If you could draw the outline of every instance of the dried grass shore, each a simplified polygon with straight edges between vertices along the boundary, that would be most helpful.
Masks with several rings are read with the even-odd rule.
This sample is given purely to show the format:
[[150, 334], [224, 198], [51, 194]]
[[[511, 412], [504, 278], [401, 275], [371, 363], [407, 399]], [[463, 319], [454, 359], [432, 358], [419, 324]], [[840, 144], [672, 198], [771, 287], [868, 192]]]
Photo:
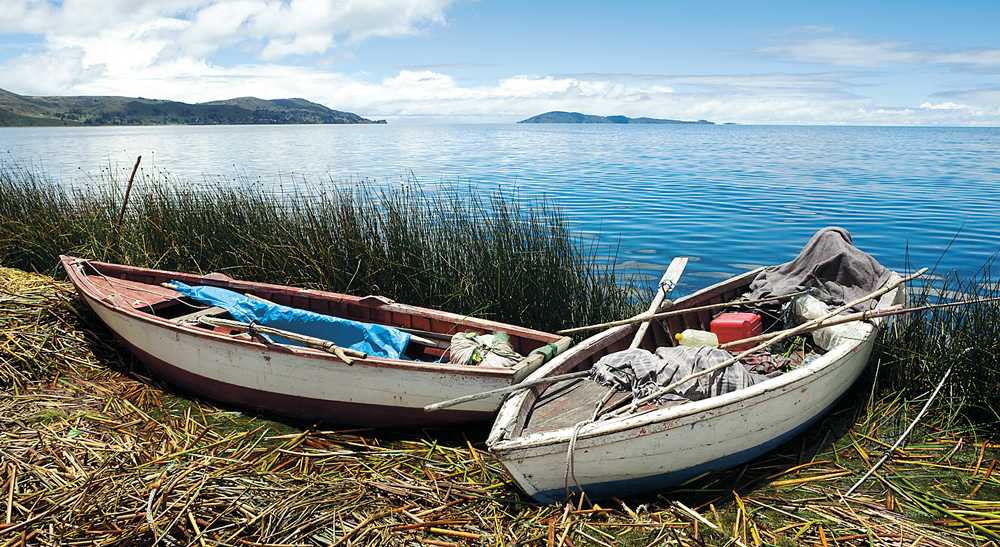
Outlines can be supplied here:
[[243, 545], [632, 545], [689, 544], [714, 545], [987, 545], [1000, 539], [1000, 444], [991, 443], [947, 402], [936, 403], [898, 453], [851, 497], [842, 495], [898, 437], [923, 403], [922, 397], [878, 396], [869, 377], [831, 416], [788, 445], [748, 465], [699, 478], [677, 490], [641, 498], [609, 500], [593, 507], [572, 499], [564, 505], [536, 506], [520, 495], [498, 462], [482, 449], [485, 430], [350, 431], [276, 422], [187, 396], [146, 377], [77, 300], [69, 285], [40, 275], [0, 267], [0, 547], [20, 544]]

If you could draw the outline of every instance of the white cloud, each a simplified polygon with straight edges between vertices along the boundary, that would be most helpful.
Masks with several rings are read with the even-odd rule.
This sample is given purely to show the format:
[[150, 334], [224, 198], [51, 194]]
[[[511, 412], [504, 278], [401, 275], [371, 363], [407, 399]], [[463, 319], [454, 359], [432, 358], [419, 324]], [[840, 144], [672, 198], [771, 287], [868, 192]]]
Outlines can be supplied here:
[[[147, 41], [178, 47], [186, 54], [206, 55], [221, 47], [244, 42], [257, 46], [263, 59], [275, 59], [291, 55], [321, 54], [330, 50], [339, 38], [352, 44], [371, 37], [387, 37], [413, 34], [428, 26], [445, 24], [445, 10], [453, 0], [64, 0], [61, 5], [45, 0], [5, 0], [0, 15], [0, 32], [43, 34], [54, 47], [65, 41], [84, 41], [90, 43], [109, 35], [127, 36], [133, 43]], [[157, 23], [155, 36], [149, 35], [149, 24]]]
[[969, 109], [968, 105], [952, 102], [933, 103], [926, 101], [922, 103], [919, 108], [933, 110], [960, 110]]
[[903, 45], [892, 42], [867, 41], [848, 38], [828, 38], [824, 37], [801, 41], [793, 44], [763, 48], [762, 52], [776, 55], [797, 61], [848, 66], [870, 67], [896, 63], [911, 63], [919, 60], [921, 55], [906, 49]]
[[941, 51], [917, 48], [905, 43], [889, 41], [875, 41], [841, 37], [823, 36], [780, 45], [762, 48], [760, 52], [795, 61], [843, 66], [870, 67], [905, 64], [951, 65], [955, 67], [977, 69], [991, 67], [1000, 67], [1000, 49], [968, 49], [952, 51]]
[[[6, 9], [0, 12], [0, 31], [43, 35], [43, 48], [0, 64], [0, 87], [23, 93], [144, 96], [195, 102], [249, 95], [267, 98], [302, 97], [370, 117], [458, 117], [508, 121], [551, 110], [724, 121], [794, 123], [1000, 124], [1000, 91], [991, 88], [932, 95], [912, 105], [886, 105], [857, 93], [871, 76], [869, 71], [794, 73], [673, 75], [665, 74], [516, 74], [476, 83], [456, 80], [445, 66], [408, 70], [380, 79], [342, 73], [323, 65], [290, 64], [307, 61], [294, 56], [325, 53], [341, 44], [356, 43], [371, 37], [410, 34], [444, 22], [448, 0], [66, 0], [60, 5], [38, 0], [3, 0]], [[931, 54], [892, 42], [869, 42], [825, 36], [768, 51], [794, 59], [867, 67], [890, 63], [938, 62], [942, 64], [983, 67], [994, 63], [995, 50], [973, 50]], [[246, 63], [225, 67], [210, 61], [212, 51], [233, 45], [253, 53]]]

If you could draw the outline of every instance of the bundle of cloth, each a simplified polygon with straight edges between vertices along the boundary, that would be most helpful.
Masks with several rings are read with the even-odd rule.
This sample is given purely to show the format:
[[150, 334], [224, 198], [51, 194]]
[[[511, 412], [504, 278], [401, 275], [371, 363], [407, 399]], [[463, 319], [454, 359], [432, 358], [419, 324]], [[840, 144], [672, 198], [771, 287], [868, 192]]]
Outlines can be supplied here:
[[[719, 365], [733, 356], [728, 351], [711, 347], [696, 348], [684, 346], [656, 348], [655, 353], [641, 348], [630, 349], [610, 354], [602, 358], [592, 367], [590, 377], [595, 382], [620, 391], [631, 391], [635, 401], [691, 374]], [[657, 399], [661, 401], [685, 399], [695, 401], [727, 393], [753, 385], [767, 379], [769, 376], [753, 373], [740, 363], [730, 366], [681, 384], [670, 393]]]
[[[818, 230], [794, 260], [762, 271], [753, 281], [743, 298], [750, 300], [808, 290], [808, 297], [788, 305], [789, 316], [798, 321], [809, 319], [809, 314], [845, 304], [876, 290], [888, 282], [892, 273], [871, 256], [854, 246], [852, 237], [845, 228], [828, 227]], [[733, 354], [723, 349], [708, 347], [695, 348], [680, 346], [659, 348], [654, 352], [637, 348], [614, 353], [601, 358], [591, 370], [591, 380], [621, 391], [631, 391], [635, 400], [644, 397], [691, 374], [716, 366], [732, 358]], [[786, 364], [763, 368], [739, 362], [682, 384], [659, 400], [699, 400], [720, 395], [751, 386], [779, 374], [776, 370]], [[857, 325], [849, 324], [819, 330], [814, 337], [821, 348], [826, 349], [857, 334]], [[868, 308], [873, 302], [866, 302], [855, 307], [856, 312]], [[781, 356], [771, 355], [769, 361], [774, 366]]]
[[[794, 260], [780, 265], [764, 269], [750, 284], [750, 290], [744, 297], [751, 300], [809, 290], [811, 295], [828, 305], [836, 307], [857, 299], [878, 289], [888, 282], [892, 273], [869, 254], [854, 246], [852, 236], [846, 229], [839, 227], [827, 227], [816, 232]], [[871, 301], [854, 306], [853, 311], [862, 311], [872, 305]]]

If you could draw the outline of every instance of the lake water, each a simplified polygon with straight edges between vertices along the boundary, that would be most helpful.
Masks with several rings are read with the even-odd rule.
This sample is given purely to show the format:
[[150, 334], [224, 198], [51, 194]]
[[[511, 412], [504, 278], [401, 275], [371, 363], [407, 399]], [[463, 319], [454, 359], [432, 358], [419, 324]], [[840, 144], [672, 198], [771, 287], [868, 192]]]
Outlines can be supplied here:
[[973, 273], [1000, 248], [1000, 128], [914, 128], [882, 127], [533, 125], [393, 125], [383, 126], [279, 126], [23, 128], [0, 128], [0, 161], [39, 164], [54, 178], [70, 183], [91, 182], [101, 169], [127, 170], [139, 153], [145, 166], [191, 181], [245, 174], [288, 185], [303, 177], [332, 184], [364, 178], [393, 181], [412, 176], [424, 184], [457, 182], [490, 191], [499, 187], [517, 192], [518, 200], [546, 200], [558, 204], [575, 229], [617, 249], [619, 262], [630, 269], [659, 270], [676, 254], [694, 257], [682, 284], [688, 290], [753, 266], [789, 260], [817, 228], [834, 224], [850, 229], [858, 245], [890, 267], [934, 265], [941, 256], [941, 269]]

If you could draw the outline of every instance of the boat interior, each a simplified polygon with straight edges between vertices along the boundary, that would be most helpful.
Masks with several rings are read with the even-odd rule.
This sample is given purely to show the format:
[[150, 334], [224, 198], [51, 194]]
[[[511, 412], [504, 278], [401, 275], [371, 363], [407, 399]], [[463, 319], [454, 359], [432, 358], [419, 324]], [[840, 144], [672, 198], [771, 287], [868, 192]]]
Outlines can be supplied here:
[[[552, 384], [541, 392], [530, 410], [521, 433], [528, 434], [571, 427], [580, 422], [592, 418], [599, 402], [609, 393], [609, 388], [583, 377]], [[772, 309], [757, 307], [734, 306], [723, 309], [693, 311], [659, 320], [652, 321], [639, 347], [653, 352], [659, 347], [678, 345], [674, 335], [687, 329], [708, 330], [713, 317], [721, 311], [754, 311], [762, 315], [764, 333], [780, 327], [780, 319]], [[745, 274], [678, 302], [671, 308], [676, 310], [735, 301], [744, 293], [754, 276]], [[627, 349], [631, 343], [635, 329], [630, 329], [626, 335], [599, 349], [581, 357], [577, 363], [570, 364], [566, 372], [589, 369], [599, 360], [606, 355]], [[603, 402], [603, 408], [609, 408], [631, 397], [629, 392], [615, 392], [610, 399]], [[684, 404], [685, 400], [663, 402], [656, 405], [647, 405], [649, 409]]]
[[533, 350], [556, 340], [557, 336], [546, 333], [423, 308], [397, 304], [386, 298], [376, 296], [360, 297], [317, 291], [304, 291], [298, 288], [239, 281], [222, 274], [192, 275], [82, 260], [73, 265], [101, 296], [113, 295], [113, 303], [188, 327], [205, 329], [248, 340], [249, 336], [242, 330], [226, 326], [210, 325], [203, 318], [233, 319], [225, 309], [205, 305], [184, 296], [168, 286], [174, 279], [192, 285], [221, 287], [273, 303], [322, 314], [368, 323], [375, 323], [398, 328], [412, 334], [405, 356], [410, 360], [431, 362], [445, 360], [452, 335], [459, 332], [472, 331], [488, 333], [498, 329], [507, 332], [512, 349], [524, 356]]

